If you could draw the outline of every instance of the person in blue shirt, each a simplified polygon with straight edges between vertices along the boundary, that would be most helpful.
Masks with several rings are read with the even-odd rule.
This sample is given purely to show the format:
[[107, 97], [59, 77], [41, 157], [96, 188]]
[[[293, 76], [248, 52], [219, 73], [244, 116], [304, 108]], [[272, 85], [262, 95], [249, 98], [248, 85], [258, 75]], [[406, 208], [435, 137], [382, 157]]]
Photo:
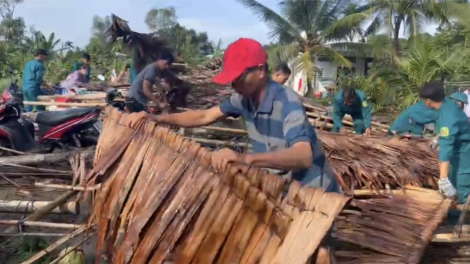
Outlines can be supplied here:
[[393, 135], [397, 135], [410, 134], [414, 136], [422, 137], [424, 133], [426, 124], [434, 123], [438, 116], [438, 112], [430, 108], [425, 105], [424, 101], [421, 101], [415, 104], [414, 104], [409, 107], [399, 115], [397, 119], [393, 122], [389, 129], [389, 134]]
[[333, 124], [334, 122], [333, 132], [339, 133], [344, 133], [344, 129], [342, 120], [345, 114], [349, 114], [352, 118], [354, 123], [354, 129], [356, 134], [362, 134], [371, 135], [371, 107], [368, 103], [366, 99], [365, 92], [351, 88], [345, 88], [337, 93], [333, 101]]
[[91, 69], [90, 65], [91, 57], [88, 53], [84, 53], [81, 58], [81, 62], [75, 62], [73, 65], [73, 72], [78, 71], [83, 68], [82, 67], [85, 63], [88, 67], [88, 71], [86, 75], [87, 82], [90, 82], [91, 80]]
[[468, 104], [467, 95], [461, 92], [455, 92], [451, 94], [449, 98], [453, 99], [460, 107], [463, 110], [466, 104]]
[[224, 54], [224, 67], [221, 73], [214, 78], [215, 83], [232, 86], [235, 92], [218, 106], [205, 110], [187, 111], [182, 113], [166, 115], [152, 115], [145, 112], [133, 113], [131, 118], [133, 126], [144, 118], [160, 123], [173, 125], [181, 127], [196, 127], [205, 126], [227, 117], [243, 117], [252, 148], [252, 153], [242, 154], [227, 148], [213, 152], [211, 156], [212, 167], [217, 171], [222, 172], [226, 170], [228, 163], [235, 163], [269, 169], [273, 172], [288, 179], [298, 180], [301, 184], [316, 188], [321, 188], [328, 192], [340, 192], [339, 186], [322, 148], [321, 140], [317, 137], [314, 128], [309, 122], [302, 103], [296, 93], [269, 78], [267, 63], [267, 54], [262, 45], [253, 39], [242, 38], [229, 45]]
[[[44, 83], [44, 80], [43, 80], [46, 69], [44, 63], [47, 58], [47, 52], [43, 49], [38, 49], [35, 54], [35, 58], [27, 62], [24, 67], [22, 75], [23, 83], [23, 93], [25, 101], [30, 101], [34, 102], [38, 101], [38, 96], [43, 95], [44, 93], [40, 86], [48, 87], [48, 85]], [[25, 112], [30, 112], [34, 110], [33, 106], [25, 105]], [[35, 106], [36, 111], [45, 111], [45, 106]]]
[[438, 184], [441, 192], [447, 197], [452, 198], [456, 197], [459, 203], [465, 203], [470, 192], [470, 124], [464, 112], [452, 99], [446, 98], [443, 85], [437, 82], [426, 85], [420, 90], [419, 95], [424, 101], [427, 107], [437, 110], [439, 115], [436, 121], [436, 126], [439, 130], [438, 147], [439, 145], [439, 166], [440, 172]]

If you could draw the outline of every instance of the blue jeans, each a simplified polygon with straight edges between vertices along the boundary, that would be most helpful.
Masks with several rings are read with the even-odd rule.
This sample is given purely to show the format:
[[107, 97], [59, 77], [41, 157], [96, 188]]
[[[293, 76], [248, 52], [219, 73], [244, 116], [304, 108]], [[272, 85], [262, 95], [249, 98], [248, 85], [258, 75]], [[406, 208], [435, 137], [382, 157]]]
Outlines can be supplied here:
[[[40, 96], [45, 94], [40, 87], [30, 87], [28, 88], [23, 88], [23, 91], [24, 99], [27, 101], [37, 102], [38, 100], [38, 96]], [[33, 112], [33, 110], [38, 111], [44, 111], [46, 110], [44, 106], [37, 106], [25, 105], [24, 110], [25, 108], [25, 112]]]

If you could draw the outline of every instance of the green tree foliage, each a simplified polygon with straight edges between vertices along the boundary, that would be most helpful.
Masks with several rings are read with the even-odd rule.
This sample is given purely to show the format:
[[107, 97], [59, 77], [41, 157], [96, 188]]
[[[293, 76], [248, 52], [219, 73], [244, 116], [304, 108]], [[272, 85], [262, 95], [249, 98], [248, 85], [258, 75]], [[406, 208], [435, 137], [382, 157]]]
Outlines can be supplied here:
[[166, 7], [168, 8], [156, 9], [152, 9], [147, 13], [145, 21], [150, 31], [155, 32], [158, 37], [165, 39], [176, 52], [181, 59], [190, 64], [197, 64], [207, 60], [207, 56], [214, 55], [214, 44], [210, 41], [206, 32], [197, 32], [193, 29], [189, 29], [179, 24], [177, 20], [176, 10], [172, 7]]
[[[92, 78], [99, 74], [107, 76], [111, 73], [112, 69], [121, 70], [127, 59], [122, 56], [132, 57], [133, 52], [120, 42], [111, 44], [106, 32], [112, 22], [110, 16], [101, 17], [95, 16], [92, 24], [90, 42], [84, 47], [78, 47], [69, 41], [61, 39], [53, 33], [46, 35], [38, 29], [33, 27], [27, 28], [22, 17], [15, 17], [15, 8], [24, 0], [0, 0], [0, 78], [8, 77], [10, 69], [16, 69], [17, 77], [21, 77], [21, 72], [25, 63], [33, 58], [35, 50], [39, 48], [45, 49], [49, 54], [46, 64], [47, 69], [46, 76], [46, 81], [52, 84], [57, 84], [70, 73], [73, 63], [81, 59], [82, 54], [86, 52], [91, 55]], [[156, 32], [157, 36], [167, 39], [170, 46], [174, 47], [179, 56], [187, 63], [196, 64], [208, 60], [207, 55], [220, 54], [220, 46], [217, 54], [213, 44], [205, 32], [199, 32], [182, 26], [178, 23], [175, 8], [169, 7], [160, 9], [152, 9], [146, 15], [144, 20], [150, 31]], [[0, 83], [2, 90], [7, 83]]]

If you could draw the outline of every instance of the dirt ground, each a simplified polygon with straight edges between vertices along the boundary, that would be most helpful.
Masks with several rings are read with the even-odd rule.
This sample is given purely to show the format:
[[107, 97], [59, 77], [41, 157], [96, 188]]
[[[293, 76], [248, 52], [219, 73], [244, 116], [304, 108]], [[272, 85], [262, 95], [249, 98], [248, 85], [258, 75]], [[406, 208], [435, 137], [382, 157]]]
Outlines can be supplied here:
[[[0, 200], [48, 201], [52, 201], [64, 192], [54, 190], [40, 189], [35, 187], [31, 187], [37, 179], [27, 178], [7, 178], [21, 186], [26, 186], [23, 188], [18, 188], [0, 176]], [[34, 237], [0, 237], [0, 259], [2, 264], [17, 264], [34, 254], [34, 252], [27, 252], [30, 247], [26, 245], [41, 243], [43, 248], [62, 238], [59, 236], [53, 237], [42, 237], [38, 239]], [[59, 223], [76, 224], [86, 224], [91, 211], [90, 206], [86, 206], [84, 203], [80, 203], [80, 215], [72, 215], [50, 214], [36, 221]], [[43, 228], [32, 227], [24, 227], [23, 232], [30, 233], [52, 233], [67, 234], [73, 231], [69, 229]], [[94, 263], [96, 243], [96, 239], [94, 237], [81, 247], [87, 257], [87, 263]], [[0, 213], [0, 219], [5, 220], [20, 220], [22, 216], [26, 217], [27, 215], [7, 213]], [[71, 246], [83, 239], [83, 235], [73, 239], [57, 250], [49, 260], [54, 259], [60, 250], [67, 246]], [[0, 233], [12, 226], [0, 225]], [[74, 197], [71, 201], [75, 201]]]

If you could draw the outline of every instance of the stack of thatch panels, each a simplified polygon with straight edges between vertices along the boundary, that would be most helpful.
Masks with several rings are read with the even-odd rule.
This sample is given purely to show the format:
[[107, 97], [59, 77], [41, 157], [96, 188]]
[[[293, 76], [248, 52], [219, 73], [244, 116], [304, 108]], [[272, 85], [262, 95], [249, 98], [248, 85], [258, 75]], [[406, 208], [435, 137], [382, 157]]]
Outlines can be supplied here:
[[[333, 245], [323, 239], [332, 225], [334, 220], [338, 219], [338, 229], [333, 235], [338, 242], [350, 245], [345, 252], [368, 255], [368, 263], [381, 263], [384, 258], [402, 263], [418, 263], [424, 249], [432, 234], [450, 205], [450, 201], [435, 197], [426, 201], [412, 194], [396, 197], [379, 197], [367, 200], [355, 200], [336, 194], [327, 194], [320, 190], [302, 187], [296, 182], [291, 183], [289, 188], [279, 176], [268, 174], [261, 169], [232, 167], [224, 174], [215, 174], [210, 167], [210, 152], [197, 144], [184, 139], [167, 129], [146, 121], [136, 130], [129, 128], [129, 116], [108, 107], [104, 124], [104, 129], [95, 155], [94, 168], [89, 175], [89, 185], [94, 185], [97, 180], [103, 182], [98, 192], [91, 222], [96, 224], [100, 247], [107, 253], [114, 263], [164, 263], [169, 260], [179, 263], [306, 263], [312, 261], [322, 263], [324, 255], [320, 254], [310, 261], [311, 256], [325, 243]], [[281, 195], [288, 188], [286, 196]]]

